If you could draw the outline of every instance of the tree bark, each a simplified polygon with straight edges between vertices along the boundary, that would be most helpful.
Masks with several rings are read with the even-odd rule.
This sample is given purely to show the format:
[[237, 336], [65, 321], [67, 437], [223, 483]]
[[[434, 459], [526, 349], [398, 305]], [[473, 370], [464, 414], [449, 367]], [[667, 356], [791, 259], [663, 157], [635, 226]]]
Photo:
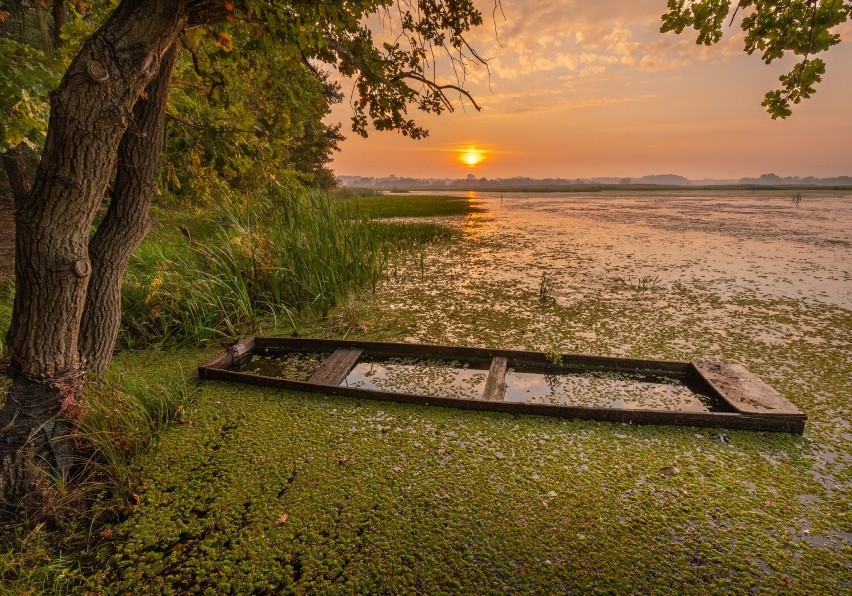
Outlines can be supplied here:
[[161, 59], [174, 44], [188, 17], [186, 0], [122, 0], [101, 27], [86, 41], [51, 97], [51, 116], [43, 152], [28, 199], [16, 211], [16, 291], [8, 340], [13, 382], [0, 417], [0, 501], [13, 503], [38, 486], [45, 468], [67, 475], [73, 450], [69, 432], [83, 377], [78, 340], [91, 266], [88, 252], [89, 230], [115, 167], [117, 147], [132, 117], [133, 108], [147, 83], [159, 72]]
[[48, 11], [36, 2], [35, 6], [41, 39], [43, 52], [47, 55], [51, 54], [54, 49], [53, 43], [54, 39], [51, 34], [47, 17]]
[[62, 46], [63, 42], [61, 34], [66, 22], [67, 13], [66, 11], [65, 0], [54, 0], [51, 9], [54, 27], [53, 28], [53, 37], [54, 49], [58, 49]]
[[109, 363], [119, 331], [121, 319], [121, 280], [131, 255], [155, 224], [148, 213], [156, 182], [156, 173], [163, 144], [166, 104], [177, 47], [176, 43], [162, 59], [158, 75], [153, 79], [135, 105], [133, 122], [126, 131], [119, 145], [116, 175], [107, 214], [89, 243], [89, 254], [92, 270], [81, 323], [80, 348], [83, 359], [89, 371], [98, 374], [103, 373]]
[[23, 155], [21, 154], [20, 147], [16, 146], [9, 149], [2, 155], [4, 165], [16, 208], [21, 207], [29, 194], [31, 189], [30, 175], [27, 169]]

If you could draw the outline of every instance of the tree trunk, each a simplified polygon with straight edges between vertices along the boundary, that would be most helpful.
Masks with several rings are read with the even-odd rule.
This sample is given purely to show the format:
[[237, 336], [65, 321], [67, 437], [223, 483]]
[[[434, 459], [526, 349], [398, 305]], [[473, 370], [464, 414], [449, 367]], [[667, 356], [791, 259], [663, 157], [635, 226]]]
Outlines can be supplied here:
[[53, 37], [54, 49], [60, 48], [63, 43], [61, 36], [62, 31], [65, 25], [67, 14], [65, 4], [65, 0], [54, 0], [51, 9], [54, 27], [53, 28]]
[[121, 280], [131, 255], [155, 224], [147, 213], [156, 184], [156, 173], [162, 149], [166, 104], [177, 47], [176, 43], [162, 59], [159, 73], [151, 82], [134, 107], [134, 119], [119, 144], [117, 170], [107, 214], [89, 244], [89, 253], [92, 269], [81, 325], [80, 338], [80, 352], [89, 371], [99, 374], [104, 372], [110, 360], [120, 328], [121, 312]]
[[51, 54], [53, 52], [54, 48], [53, 44], [54, 38], [51, 34], [48, 22], [48, 11], [36, 2], [35, 6], [41, 39], [43, 52], [47, 55]]
[[132, 117], [133, 108], [146, 85], [158, 73], [162, 57], [173, 46], [187, 19], [187, 0], [122, 0], [101, 27], [86, 41], [51, 98], [51, 116], [43, 152], [28, 199], [16, 210], [16, 290], [8, 342], [13, 375], [12, 385], [0, 416], [0, 502], [12, 503], [34, 488], [46, 467], [64, 475], [69, 471], [69, 454], [73, 452], [69, 432], [84, 373], [77, 344], [91, 266], [88, 254], [89, 230], [114, 168], [118, 145]]
[[30, 178], [24, 158], [21, 153], [20, 146], [9, 148], [2, 156], [4, 165], [16, 208], [21, 207], [29, 194], [31, 187]]

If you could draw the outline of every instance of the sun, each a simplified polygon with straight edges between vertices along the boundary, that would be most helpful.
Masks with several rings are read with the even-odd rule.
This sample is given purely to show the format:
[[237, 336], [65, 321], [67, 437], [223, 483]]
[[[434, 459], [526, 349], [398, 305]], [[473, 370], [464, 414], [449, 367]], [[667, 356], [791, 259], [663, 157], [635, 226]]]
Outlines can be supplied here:
[[458, 158], [462, 163], [468, 167], [474, 167], [483, 162], [486, 158], [486, 151], [475, 147], [468, 147], [463, 149], [457, 150]]

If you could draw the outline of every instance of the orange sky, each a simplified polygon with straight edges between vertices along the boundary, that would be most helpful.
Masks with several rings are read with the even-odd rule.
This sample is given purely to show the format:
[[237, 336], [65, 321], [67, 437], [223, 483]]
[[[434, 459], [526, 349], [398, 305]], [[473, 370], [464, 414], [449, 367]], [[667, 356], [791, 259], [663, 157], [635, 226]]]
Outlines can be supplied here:
[[[528, 0], [502, 0], [506, 20], [497, 19], [498, 43], [490, 17], [492, 1], [480, 1], [487, 23], [472, 36], [475, 45], [490, 61], [490, 77], [483, 67], [470, 73], [467, 85], [484, 109], [477, 113], [471, 106], [439, 117], [420, 116], [432, 135], [417, 142], [395, 133], [373, 131], [366, 140], [349, 131], [349, 101], [336, 107], [328, 121], [343, 121], [346, 138], [331, 167], [339, 175], [435, 177], [466, 177], [469, 173], [490, 178], [519, 176], [571, 178], [605, 176], [633, 177], [670, 172], [692, 178], [737, 178], [771, 172], [781, 175], [852, 176], [852, 25], [846, 22], [840, 32], [845, 41], [824, 55], [828, 71], [815, 96], [796, 107], [791, 118], [773, 121], [760, 104], [765, 92], [776, 87], [778, 78], [793, 63], [787, 59], [768, 65], [742, 51], [742, 35], [735, 23], [721, 43], [708, 48], [694, 44], [694, 36], [658, 32], [665, 0], [642, 0], [635, 2], [557, 0], [545, 3]], [[471, 146], [485, 151], [484, 159], [472, 167], [462, 163], [458, 151]]]

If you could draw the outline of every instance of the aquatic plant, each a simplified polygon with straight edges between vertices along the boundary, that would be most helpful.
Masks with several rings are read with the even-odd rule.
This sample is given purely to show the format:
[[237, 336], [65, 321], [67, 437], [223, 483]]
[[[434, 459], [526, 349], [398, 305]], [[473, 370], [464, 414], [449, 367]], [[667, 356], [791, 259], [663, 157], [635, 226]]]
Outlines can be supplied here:
[[539, 284], [538, 301], [543, 304], [550, 304], [555, 303], [555, 299], [552, 295], [553, 287], [553, 282], [548, 276], [546, 272], [543, 272]]

